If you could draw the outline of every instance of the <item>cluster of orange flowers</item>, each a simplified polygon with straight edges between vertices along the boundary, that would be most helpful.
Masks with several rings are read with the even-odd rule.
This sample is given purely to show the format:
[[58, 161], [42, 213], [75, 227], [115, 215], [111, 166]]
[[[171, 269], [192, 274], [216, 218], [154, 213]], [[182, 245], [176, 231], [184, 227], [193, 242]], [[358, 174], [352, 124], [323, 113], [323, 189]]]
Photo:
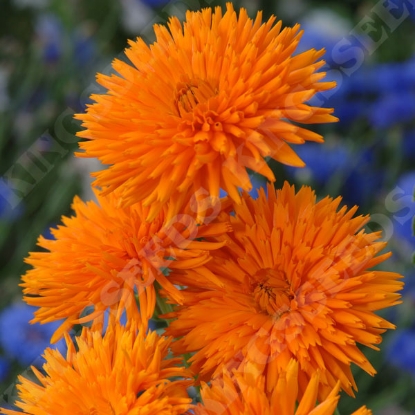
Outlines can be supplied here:
[[[40, 252], [32, 252], [26, 261], [33, 267], [23, 277], [24, 301], [38, 307], [33, 322], [63, 321], [51, 341], [65, 337], [68, 349], [66, 358], [54, 349], [46, 350], [43, 372], [33, 369], [38, 381], [20, 377], [18, 406], [26, 414], [143, 414], [250, 415], [269, 414], [326, 415], [335, 412], [341, 389], [351, 396], [357, 389], [350, 367], [352, 363], [374, 376], [375, 370], [357, 345], [378, 349], [382, 333], [395, 327], [374, 312], [400, 303], [401, 274], [372, 269], [387, 258], [380, 233], [365, 231], [369, 216], [355, 216], [357, 208], [340, 207], [341, 198], [316, 200], [315, 193], [306, 186], [297, 191], [287, 183], [276, 191], [271, 184], [254, 199], [247, 193], [251, 188], [249, 169], [275, 182], [267, 157], [296, 167], [304, 165], [289, 145], [322, 140], [321, 136], [298, 125], [336, 121], [331, 110], [306, 104], [313, 95], [335, 85], [324, 81], [322, 51], [311, 50], [294, 55], [301, 33], [298, 26], [283, 29], [273, 16], [263, 24], [261, 13], [252, 21], [243, 8], [238, 15], [229, 3], [225, 13], [219, 8], [187, 13], [184, 25], [172, 17], [167, 26], [155, 26], [156, 42], [149, 46], [139, 38], [125, 51], [133, 66], [116, 59], [112, 65], [119, 75], [98, 75], [98, 82], [109, 90], [105, 95], [92, 95], [95, 103], [77, 117], [84, 123], [81, 157], [95, 157], [110, 167], [95, 173], [97, 202], [73, 201], [74, 215], [52, 231], [54, 240], [39, 238]], [[155, 317], [166, 319], [168, 326], [163, 334], [148, 331], [148, 322]], [[187, 389], [199, 385], [201, 402], [193, 404]], [[74, 326], [85, 325], [74, 341], [68, 333]], [[353, 414], [363, 415], [372, 413], [364, 406]], [[3, 409], [2, 414], [22, 413]], [[228, 195], [219, 199], [220, 188]], [[119, 323], [124, 313], [128, 323]], [[103, 321], [109, 310], [109, 323]]]

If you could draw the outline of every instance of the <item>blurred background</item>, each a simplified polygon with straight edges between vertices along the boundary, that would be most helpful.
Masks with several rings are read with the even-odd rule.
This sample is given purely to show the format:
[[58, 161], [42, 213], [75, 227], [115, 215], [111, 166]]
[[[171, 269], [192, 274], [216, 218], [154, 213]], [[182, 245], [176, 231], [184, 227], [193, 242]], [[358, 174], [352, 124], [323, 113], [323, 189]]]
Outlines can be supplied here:
[[[141, 36], [148, 42], [153, 42], [152, 27], [153, 23], [165, 23], [170, 14], [183, 18], [186, 10], [197, 10], [201, 7], [224, 5], [223, 1], [184, 0], [180, 1], [108, 0], [1, 0], [0, 25], [0, 400], [3, 405], [15, 398], [15, 376], [26, 371], [29, 363], [42, 364], [40, 356], [54, 330], [54, 325], [29, 325], [33, 310], [21, 302], [20, 277], [27, 268], [23, 260], [35, 247], [38, 235], [50, 236], [49, 228], [57, 225], [62, 215], [70, 215], [73, 196], [78, 193], [85, 199], [91, 198], [89, 172], [99, 168], [94, 161], [74, 158], [73, 153], [77, 148], [76, 132], [80, 124], [72, 119], [73, 114], [84, 111], [90, 94], [102, 91], [95, 81], [96, 72], [109, 73], [112, 58], [120, 57], [128, 39]], [[413, 195], [415, 180], [415, 24], [415, 5], [408, 0], [328, 2], [307, 0], [275, 1], [234, 1], [235, 7], [245, 6], [252, 17], [262, 8], [265, 19], [275, 13], [287, 26], [300, 22], [305, 32], [298, 51], [325, 47], [328, 78], [338, 81], [336, 89], [313, 98], [315, 104], [334, 108], [340, 123], [312, 128], [325, 135], [325, 145], [307, 144], [295, 148], [308, 166], [302, 170], [271, 163], [281, 186], [284, 180], [313, 186], [319, 197], [342, 195], [347, 205], [360, 205], [359, 213], [371, 213], [372, 219], [368, 226], [372, 230], [382, 229], [394, 256], [383, 267], [402, 273], [406, 278], [403, 304], [384, 314], [399, 327], [396, 331], [385, 334], [381, 352], [365, 351], [378, 373], [375, 378], [355, 370], [359, 392], [355, 400], [344, 395], [340, 402], [340, 412], [346, 414], [364, 404], [373, 409], [375, 414], [405, 415], [415, 413], [415, 276], [412, 260], [415, 244], [412, 234], [412, 220], [415, 214]], [[264, 185], [260, 177], [254, 177], [257, 186]]]

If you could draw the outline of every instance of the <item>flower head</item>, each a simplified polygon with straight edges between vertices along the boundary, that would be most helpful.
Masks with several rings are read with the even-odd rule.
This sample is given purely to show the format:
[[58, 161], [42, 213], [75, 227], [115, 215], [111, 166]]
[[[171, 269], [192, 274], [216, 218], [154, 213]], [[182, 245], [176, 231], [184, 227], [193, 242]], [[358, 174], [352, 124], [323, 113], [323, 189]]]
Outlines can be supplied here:
[[[205, 188], [213, 198], [217, 198], [221, 187], [239, 204], [240, 200], [238, 189], [251, 190], [251, 184], [247, 169], [253, 170], [274, 181], [275, 177], [263, 158], [269, 157], [286, 164], [297, 166], [304, 165], [289, 145], [322, 140], [322, 136], [296, 125], [337, 121], [331, 109], [308, 106], [306, 102], [316, 93], [334, 87], [335, 82], [319, 82], [326, 74], [318, 71], [325, 63], [320, 59], [324, 52], [312, 49], [293, 56], [301, 36], [299, 25], [281, 30], [282, 23], [273, 16], [262, 25], [262, 12], [258, 13], [254, 21], [249, 18], [245, 9], [241, 9], [238, 17], [232, 5], [228, 3], [224, 16], [220, 7], [194, 12], [188, 11], [183, 26], [177, 18], [171, 18], [167, 27], [158, 25], [154, 27], [157, 41], [149, 47], [141, 38], [131, 42], [126, 54], [133, 66], [119, 60], [114, 60], [113, 67], [119, 75], [98, 75], [98, 82], [109, 90], [106, 95], [92, 95], [96, 103], [89, 107], [87, 113], [77, 115], [86, 129], [77, 135], [88, 140], [79, 144], [85, 152], [77, 154], [82, 157], [97, 157], [110, 168], [95, 173], [97, 186], [108, 186], [107, 193], [119, 187], [123, 200], [129, 204], [142, 200], [146, 206], [152, 206], [147, 219], [151, 220], [174, 193], [195, 193]], [[199, 221], [203, 216], [203, 210], [199, 207]]]
[[190, 359], [192, 371], [204, 381], [226, 369], [248, 366], [265, 375], [268, 391], [275, 387], [277, 373], [285, 368], [292, 357], [299, 362], [299, 385], [301, 393], [315, 372], [320, 371], [319, 399], [324, 399], [339, 379], [343, 390], [352, 395], [356, 386], [349, 366], [352, 362], [373, 375], [376, 371], [357, 346], [358, 343], [376, 349], [381, 340], [381, 333], [395, 326], [373, 312], [399, 303], [399, 291], [403, 284], [398, 273], [370, 270], [376, 265], [388, 258], [389, 254], [376, 255], [386, 246], [384, 242], [376, 241], [381, 237], [379, 232], [368, 233], [361, 228], [370, 220], [367, 216], [353, 217], [357, 208], [339, 208], [340, 198], [334, 200], [328, 197], [316, 203], [315, 193], [306, 186], [297, 193], [286, 183], [282, 189], [277, 191], [268, 186], [268, 198], [262, 189], [256, 201], [244, 193], [242, 204], [234, 207], [234, 215], [223, 214], [223, 218], [231, 222], [234, 232], [215, 239], [228, 242], [225, 246], [212, 253], [213, 259], [204, 266], [222, 282], [222, 288], [208, 281], [196, 271], [190, 270], [176, 278], [174, 282], [188, 287], [182, 291], [184, 302], [167, 318], [176, 318], [167, 329], [167, 334], [180, 338], [172, 347], [177, 353], [196, 352]]
[[[279, 372], [276, 387], [270, 392], [266, 391], [265, 379], [262, 375], [258, 377], [248, 372], [243, 373], [235, 372], [231, 375], [227, 372], [212, 381], [210, 387], [206, 383], [202, 384], [201, 393], [203, 404], [199, 404], [195, 409], [195, 415], [271, 415], [275, 414], [284, 415], [332, 415], [336, 408], [339, 397], [338, 393], [340, 386], [338, 382], [327, 398], [316, 406], [319, 380], [319, 372], [314, 373], [306, 387], [304, 395], [297, 403], [298, 385], [298, 363], [292, 359], [288, 364], [286, 370]], [[351, 415], [371, 415], [371, 411], [363, 407]]]
[[[77, 352], [68, 334], [66, 338], [68, 349], [66, 359], [56, 350], [47, 349], [44, 356], [46, 360], [42, 373], [33, 367], [32, 369], [40, 384], [20, 375], [18, 388], [20, 401], [14, 403], [26, 414], [40, 415], [55, 414], [69, 415], [82, 413], [106, 415], [118, 414], [122, 415], [144, 413], [149, 415], [164, 414], [180, 415], [189, 408], [191, 400], [187, 395], [186, 389], [191, 382], [183, 379], [189, 376], [185, 368], [177, 366], [181, 359], [166, 359], [171, 339], [160, 337], [154, 332], [149, 332], [146, 336], [144, 330], [137, 331], [132, 323], [129, 328], [113, 324], [102, 338], [101, 333], [84, 328], [82, 335], [76, 338]], [[1, 413], [10, 415], [22, 413], [3, 409]], [[177, 377], [180, 379], [170, 380]]]
[[[24, 299], [28, 304], [40, 307], [35, 313], [34, 322], [46, 322], [65, 319], [52, 338], [54, 342], [74, 325], [92, 321], [97, 329], [103, 325], [105, 311], [109, 308], [120, 317], [125, 309], [128, 319], [134, 318], [146, 325], [154, 312], [156, 297], [155, 280], [169, 292], [175, 302], [182, 303], [181, 295], [164, 274], [169, 271], [200, 267], [209, 260], [209, 250], [222, 246], [225, 242], [203, 242], [204, 236], [229, 231], [229, 224], [222, 223], [197, 226], [190, 208], [169, 221], [165, 220], [169, 207], [164, 208], [151, 223], [145, 221], [149, 209], [139, 204], [123, 208], [119, 206], [119, 199], [113, 194], [98, 197], [98, 204], [92, 201], [85, 203], [76, 197], [73, 204], [75, 215], [71, 217], [63, 217], [63, 225], [51, 230], [55, 239], [39, 238], [38, 245], [48, 252], [32, 252], [25, 261], [34, 267], [23, 276]], [[93, 307], [91, 314], [82, 315]], [[135, 295], [138, 296], [140, 308], [137, 305]]]

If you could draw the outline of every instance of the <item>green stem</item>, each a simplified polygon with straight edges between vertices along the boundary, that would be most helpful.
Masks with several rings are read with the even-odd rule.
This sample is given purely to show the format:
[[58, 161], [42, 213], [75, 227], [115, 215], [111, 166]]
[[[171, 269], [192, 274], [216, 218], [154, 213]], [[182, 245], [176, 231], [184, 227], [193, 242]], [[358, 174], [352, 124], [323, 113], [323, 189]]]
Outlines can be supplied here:
[[162, 298], [159, 294], [159, 287], [157, 283], [157, 287], [156, 306], [156, 312], [157, 318], [160, 314], [164, 314], [169, 313], [174, 310], [172, 305], [167, 303], [165, 298]]

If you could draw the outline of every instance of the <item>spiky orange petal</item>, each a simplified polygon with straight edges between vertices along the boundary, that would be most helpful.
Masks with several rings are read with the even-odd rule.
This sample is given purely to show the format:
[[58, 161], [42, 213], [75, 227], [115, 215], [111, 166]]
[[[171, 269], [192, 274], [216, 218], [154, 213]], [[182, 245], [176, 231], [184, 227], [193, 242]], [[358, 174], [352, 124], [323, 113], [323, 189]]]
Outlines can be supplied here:
[[[203, 404], [198, 404], [194, 411], [195, 415], [326, 415], [333, 415], [339, 399], [339, 382], [333, 389], [325, 400], [320, 403], [316, 403], [319, 383], [319, 373], [315, 373], [306, 386], [306, 390], [302, 400], [298, 398], [297, 386], [298, 382], [298, 362], [292, 359], [284, 370], [277, 374], [276, 388], [270, 392], [266, 389], [264, 376], [257, 376], [249, 371], [243, 373], [234, 370], [231, 374], [226, 371], [209, 384], [202, 383], [201, 393]], [[363, 407], [352, 415], [371, 415], [370, 411]]]
[[145, 330], [138, 331], [132, 321], [127, 329], [119, 325], [111, 325], [103, 338], [98, 331], [93, 331], [84, 328], [82, 335], [76, 338], [77, 352], [70, 336], [65, 336], [68, 348], [66, 359], [57, 350], [47, 349], [44, 356], [46, 360], [42, 373], [33, 367], [32, 369], [40, 384], [20, 375], [18, 388], [20, 400], [15, 403], [23, 412], [1, 409], [1, 413], [8, 415], [24, 414], [33, 415], [61, 414], [65, 415], [83, 413], [109, 415], [134, 415], [142, 412], [149, 415], [164, 414], [179, 415], [191, 407], [191, 399], [187, 396], [186, 389], [192, 382], [184, 379], [190, 375], [184, 367], [177, 366], [181, 359], [167, 359], [171, 338], [159, 337], [154, 331], [145, 335]]
[[[140, 321], [145, 325], [153, 315], [156, 301], [155, 280], [167, 290], [176, 303], [181, 303], [183, 297], [163, 272], [169, 270], [173, 273], [180, 270], [202, 267], [209, 259], [209, 251], [225, 245], [224, 241], [210, 242], [205, 240], [204, 235], [217, 235], [230, 230], [229, 223], [214, 223], [198, 226], [191, 205], [180, 214], [167, 221], [167, 213], [171, 207], [166, 204], [151, 224], [145, 221], [150, 209], [140, 203], [126, 207], [121, 206], [116, 193], [105, 196], [98, 196], [98, 203], [92, 202], [84, 203], [76, 196], [72, 205], [76, 215], [62, 218], [63, 224], [52, 230], [54, 239], [39, 238], [38, 245], [47, 252], [32, 252], [25, 261], [33, 267], [23, 277], [24, 300], [31, 305], [39, 307], [33, 321], [42, 323], [64, 319], [63, 323], [53, 336], [52, 341], [56, 341], [75, 324], [82, 324], [92, 320], [94, 329], [101, 327], [104, 320], [104, 312], [110, 308], [119, 318], [125, 309], [128, 318]], [[140, 300], [138, 308], [135, 296]]]
[[[169, 20], [168, 26], [154, 25], [156, 42], [148, 47], [141, 38], [130, 42], [125, 52], [133, 65], [117, 60], [112, 63], [117, 75], [98, 75], [97, 81], [109, 91], [104, 95], [93, 95], [94, 104], [89, 106], [87, 113], [76, 115], [86, 128], [77, 135], [88, 140], [80, 143], [80, 157], [96, 157], [111, 167], [94, 174], [97, 186], [108, 186], [108, 193], [119, 187], [124, 203], [131, 204], [140, 201], [151, 208], [147, 220], [153, 220], [161, 208], [176, 192], [194, 194], [204, 188], [215, 198], [222, 187], [235, 201], [240, 202], [238, 189], [251, 190], [251, 181], [246, 171], [247, 167], [265, 176], [272, 181], [276, 179], [263, 158], [270, 157], [288, 165], [305, 166], [287, 143], [300, 144], [307, 140], [322, 142], [322, 137], [296, 125], [336, 121], [331, 109], [311, 107], [306, 103], [314, 94], [334, 87], [334, 82], [320, 82], [325, 74], [319, 70], [325, 62], [321, 60], [324, 50], [310, 50], [293, 56], [302, 34], [299, 25], [284, 29], [274, 16], [262, 24], [262, 12], [258, 13], [255, 20], [249, 19], [246, 9], [241, 9], [238, 16], [229, 2], [223, 15], [220, 7], [194, 12], [188, 11], [183, 26], [176, 17]], [[205, 213], [199, 204], [198, 217], [202, 221]]]
[[[178, 338], [173, 347], [176, 353], [196, 352], [190, 359], [192, 371], [203, 381], [221, 372], [224, 366], [230, 369], [249, 365], [257, 367], [258, 375], [265, 374], [268, 391], [275, 387], [277, 373], [286, 367], [292, 357], [300, 362], [299, 385], [301, 393], [315, 371], [320, 371], [319, 399], [324, 399], [338, 381], [346, 392], [352, 395], [356, 386], [349, 366], [354, 363], [373, 376], [376, 371], [358, 347], [358, 343], [376, 349], [381, 340], [381, 333], [395, 327], [373, 311], [398, 304], [403, 284], [398, 273], [370, 269], [387, 258], [388, 254], [377, 255], [385, 247], [378, 232], [368, 233], [361, 228], [370, 220], [368, 216], [354, 216], [357, 208], [339, 207], [340, 199], [325, 198], [318, 202], [313, 191], [305, 186], [297, 193], [286, 183], [281, 191], [268, 186], [268, 197], [262, 189], [258, 199], [254, 200], [247, 194], [242, 195], [242, 204], [234, 206], [234, 213], [223, 213], [221, 219], [231, 222], [234, 232], [211, 240], [226, 241], [226, 245], [212, 253], [212, 260], [203, 266], [203, 274], [198, 270], [189, 270], [177, 276], [174, 281], [187, 287], [182, 292], [184, 304], [165, 317], [176, 318], [167, 329], [168, 334]], [[216, 284], [213, 278], [205, 278], [210, 272], [221, 284]]]

